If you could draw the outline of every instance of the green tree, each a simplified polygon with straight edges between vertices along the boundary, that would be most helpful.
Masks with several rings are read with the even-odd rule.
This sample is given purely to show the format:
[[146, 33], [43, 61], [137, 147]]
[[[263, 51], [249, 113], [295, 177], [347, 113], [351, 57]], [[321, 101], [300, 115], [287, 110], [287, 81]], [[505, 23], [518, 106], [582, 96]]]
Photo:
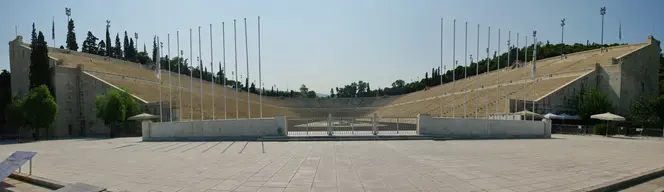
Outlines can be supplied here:
[[106, 56], [107, 54], [106, 48], [107, 46], [104, 40], [101, 40], [98, 45], [97, 54], [102, 56]]
[[133, 39], [130, 39], [129, 46], [127, 52], [127, 60], [132, 61], [136, 61], [136, 50]]
[[585, 91], [580, 102], [579, 109], [579, 114], [582, 118], [582, 119], [586, 121], [590, 120], [590, 116], [596, 114], [605, 113], [611, 111], [611, 103], [607, 95], [598, 89], [592, 89]]
[[258, 93], [256, 89], [256, 87], [254, 83], [252, 82], [250, 86], [249, 91], [251, 93], [256, 93], [254, 94]]
[[156, 60], [158, 57], [158, 45], [156, 41], [156, 37], [157, 36], [153, 37], [153, 41], [152, 58], [152, 63], [155, 63], [156, 65]]
[[12, 132], [16, 133], [27, 124], [26, 116], [24, 111], [23, 108], [23, 101], [22, 101], [16, 97], [12, 97], [10, 102], [3, 111], [4, 115], [4, 119], [9, 129], [7, 131], [8, 133], [12, 133]]
[[124, 51], [123, 53], [125, 60], [129, 60], [131, 50], [129, 46], [129, 41], [127, 33], [125, 30], [124, 35], [123, 45]]
[[305, 86], [307, 85], [302, 84], [299, 90], [300, 90], [300, 93], [301, 97], [307, 97], [307, 95], [309, 91], [309, 89]]
[[11, 85], [11, 74], [10, 72], [6, 70], [2, 70], [0, 74], [0, 125], [2, 125], [6, 124], [5, 119], [5, 113], [6, 107], [7, 107], [11, 104], [12, 100]]
[[658, 111], [657, 111], [660, 105], [660, 100], [656, 97], [652, 98], [643, 98], [633, 103], [630, 107], [630, 113], [628, 117], [631, 121], [635, 122], [644, 126], [654, 126], [660, 123], [662, 119], [660, 119]]
[[107, 53], [106, 54], [107, 56], [112, 57], [113, 57], [112, 44], [112, 42], [109, 31], [109, 27], [107, 25], [106, 32], [106, 39], [105, 44], [106, 42], [106, 49], [105, 49]]
[[36, 135], [40, 137], [40, 129], [45, 127], [46, 131], [46, 136], [48, 136], [48, 127], [55, 121], [58, 111], [58, 107], [47, 86], [44, 85], [40, 85], [29, 92], [25, 101], [23, 105], [23, 109], [29, 123], [35, 130]]
[[142, 64], [146, 64], [150, 63], [150, 57], [149, 57], [147, 52], [139, 52], [136, 57], [137, 62], [138, 62]]
[[114, 50], [114, 54], [115, 58], [123, 58], [122, 48], [120, 42], [119, 34], [120, 33], [116, 34], [115, 45]]
[[37, 35], [35, 27], [35, 23], [33, 21], [32, 25], [31, 40], [31, 49], [32, 47], [36, 42], [37, 40]]
[[34, 45], [32, 45], [33, 49], [30, 55], [30, 70], [29, 72], [30, 88], [34, 88], [42, 85], [46, 85], [50, 87], [51, 84], [49, 60], [48, 55], [47, 43], [44, 39], [42, 32], [40, 30], [37, 40]]
[[104, 121], [104, 124], [108, 126], [110, 130], [109, 136], [113, 138], [120, 127], [119, 126], [126, 122], [127, 118], [138, 114], [141, 112], [141, 108], [140, 104], [136, 101], [126, 89], [121, 90], [109, 89], [105, 95], [103, 94], [97, 95], [95, 99], [95, 106], [97, 110], [96, 116]]
[[91, 31], [88, 31], [87, 36], [83, 43], [82, 48], [82, 52], [94, 54], [97, 54], [98, 50], [97, 43], [96, 43], [98, 39], [99, 38], [95, 37]]
[[75, 28], [73, 19], [70, 19], [68, 23], [68, 29], [66, 41], [67, 48], [70, 50], [77, 51], [79, 47], [76, 41], [76, 39]]

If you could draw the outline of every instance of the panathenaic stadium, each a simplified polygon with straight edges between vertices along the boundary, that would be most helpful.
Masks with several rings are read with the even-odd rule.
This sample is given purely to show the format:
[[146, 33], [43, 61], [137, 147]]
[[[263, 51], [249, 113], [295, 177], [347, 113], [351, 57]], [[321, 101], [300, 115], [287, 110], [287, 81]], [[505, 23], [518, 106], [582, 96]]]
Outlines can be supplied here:
[[[591, 88], [598, 88], [608, 94], [616, 113], [627, 114], [631, 103], [641, 97], [658, 93], [659, 42], [650, 35], [645, 42], [617, 46], [569, 54], [565, 58], [557, 57], [536, 60], [536, 74], [533, 79], [531, 63], [521, 67], [506, 68], [400, 96], [353, 98], [290, 98], [262, 97], [262, 110], [259, 95], [251, 94], [249, 100], [246, 92], [237, 93], [231, 88], [196, 79], [191, 83], [188, 75], [180, 77], [182, 86], [178, 84], [178, 74], [163, 72], [161, 82], [156, 78], [153, 70], [131, 62], [78, 52], [67, 52], [61, 49], [49, 48], [49, 53], [56, 100], [59, 107], [59, 113], [55, 124], [48, 134], [57, 137], [105, 135], [110, 131], [95, 115], [94, 97], [113, 88], [126, 87], [145, 107], [148, 112], [158, 115], [160, 98], [164, 99], [162, 116], [166, 120], [184, 121], [195, 120], [212, 120], [213, 98], [215, 119], [237, 119], [283, 116], [288, 119], [305, 118], [351, 117], [357, 119], [368, 117], [413, 119], [424, 113], [434, 117], [459, 118], [503, 118], [524, 119], [515, 112], [527, 110], [541, 114], [550, 113], [575, 113], [582, 91]], [[21, 36], [9, 42], [12, 92], [23, 98], [28, 92], [29, 82], [30, 49]], [[172, 90], [173, 114], [168, 107], [169, 90]], [[201, 86], [204, 91], [202, 103], [200, 91]], [[214, 99], [211, 86], [216, 86]], [[159, 86], [163, 89], [160, 97]]]

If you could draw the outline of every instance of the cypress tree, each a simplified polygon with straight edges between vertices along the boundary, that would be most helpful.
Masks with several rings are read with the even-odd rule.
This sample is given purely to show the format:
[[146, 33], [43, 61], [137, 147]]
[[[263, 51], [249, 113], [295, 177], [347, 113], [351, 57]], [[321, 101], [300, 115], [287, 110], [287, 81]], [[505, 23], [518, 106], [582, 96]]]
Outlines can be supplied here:
[[124, 33], [124, 36], [123, 45], [124, 51], [123, 53], [125, 60], [129, 60], [129, 58], [131, 55], [130, 53], [131, 51], [129, 47], [129, 42], [126, 30]]
[[66, 43], [68, 49], [73, 51], [77, 51], [79, 47], [76, 41], [76, 36], [74, 28], [75, 28], [73, 19], [70, 19], [68, 25], [68, 30], [67, 34]]
[[40, 31], [38, 36], [35, 42], [32, 46], [33, 48], [30, 55], [30, 60], [31, 62], [29, 67], [30, 69], [29, 75], [30, 85], [30, 89], [37, 87], [41, 85], [51, 86], [50, 81], [50, 70], [48, 54], [47, 43], [44, 39], [44, 34]]
[[116, 33], [115, 45], [114, 49], [114, 53], [116, 58], [121, 58], [123, 57], [122, 48], [121, 44], [120, 43], [119, 33]]
[[110, 36], [109, 29], [107, 26], [106, 31], [106, 39], [105, 43], [106, 47], [106, 55], [110, 57], [113, 57], [112, 44], [111, 38]]

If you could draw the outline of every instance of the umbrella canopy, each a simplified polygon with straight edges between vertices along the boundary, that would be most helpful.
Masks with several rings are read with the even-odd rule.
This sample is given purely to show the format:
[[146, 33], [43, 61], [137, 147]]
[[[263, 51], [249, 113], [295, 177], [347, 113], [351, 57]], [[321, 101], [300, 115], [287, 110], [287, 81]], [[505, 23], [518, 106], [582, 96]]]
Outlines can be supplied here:
[[591, 118], [596, 119], [604, 120], [609, 121], [625, 121], [625, 118], [621, 116], [616, 115], [609, 112], [601, 114], [598, 114], [592, 115]]
[[542, 118], [542, 116], [540, 114], [536, 113], [526, 110], [522, 111], [521, 111], [514, 113], [517, 115], [531, 116], [535, 115], [534, 116], [538, 118]]
[[128, 120], [134, 120], [139, 121], [144, 120], [157, 119], [160, 117], [158, 116], [146, 113], [141, 113], [143, 114], [136, 115], [128, 118]]
[[560, 117], [560, 118], [568, 120], [578, 120], [581, 118], [577, 115], [569, 115], [564, 113], [558, 116]]
[[550, 113], [548, 113], [544, 115], [544, 118], [551, 119], [559, 119], [560, 117], [561, 116]]

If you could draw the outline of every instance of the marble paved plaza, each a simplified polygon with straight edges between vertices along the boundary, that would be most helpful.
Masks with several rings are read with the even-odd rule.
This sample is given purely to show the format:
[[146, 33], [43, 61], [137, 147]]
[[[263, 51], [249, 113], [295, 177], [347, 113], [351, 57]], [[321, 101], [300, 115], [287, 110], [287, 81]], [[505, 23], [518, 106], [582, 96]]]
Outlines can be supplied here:
[[552, 191], [571, 191], [611, 181], [664, 166], [664, 141], [607, 138], [592, 136], [568, 136], [554, 135], [555, 139], [515, 140], [393, 141], [292, 142], [266, 142], [262, 151], [261, 142], [141, 142], [139, 138], [97, 139], [81, 139], [46, 141], [21, 144], [0, 144], [0, 156], [5, 157], [14, 151], [23, 150], [39, 152], [34, 161], [34, 175], [69, 183], [80, 182], [106, 187], [113, 191], [161, 191], [165, 192], [182, 191], [345, 191]]

